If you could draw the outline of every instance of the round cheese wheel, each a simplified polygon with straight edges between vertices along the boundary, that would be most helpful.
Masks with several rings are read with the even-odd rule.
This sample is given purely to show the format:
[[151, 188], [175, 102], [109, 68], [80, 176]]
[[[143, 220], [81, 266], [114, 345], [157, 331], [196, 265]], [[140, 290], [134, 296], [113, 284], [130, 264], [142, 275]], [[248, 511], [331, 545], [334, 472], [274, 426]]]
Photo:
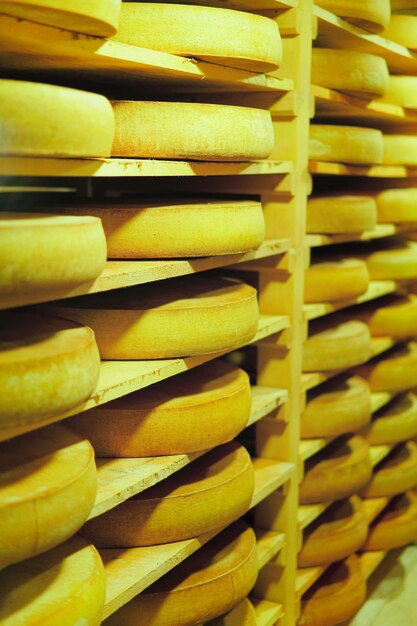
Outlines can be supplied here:
[[296, 626], [335, 626], [352, 618], [366, 600], [366, 582], [362, 573], [360, 561], [356, 555], [351, 555], [348, 559], [330, 566], [325, 573], [303, 596], [301, 604], [301, 615]]
[[83, 0], [0, 0], [0, 12], [20, 18], [63, 29], [100, 37], [109, 37], [116, 33], [119, 19], [121, 0]]
[[80, 414], [68, 421], [70, 427], [90, 440], [99, 457], [143, 457], [190, 453], [209, 449], [232, 440], [247, 426], [251, 405], [251, 392], [248, 374], [241, 369], [222, 361], [213, 361], [139, 391]]
[[332, 443], [326, 448], [323, 454], [317, 455], [306, 462], [304, 478], [300, 485], [300, 500], [301, 504], [324, 502], [343, 499], [355, 493], [362, 487], [367, 484], [372, 474], [368, 443], [361, 437], [357, 435], [347, 439], [343, 438]]
[[376, 129], [348, 126], [310, 124], [309, 158], [313, 160], [335, 162], [340, 162], [356, 164], [375, 164], [382, 163], [384, 151], [384, 140], [381, 131]]
[[219, 161], [235, 161], [267, 158], [271, 154], [274, 144], [274, 133], [270, 112], [265, 110], [247, 107], [224, 105], [176, 102], [113, 101], [116, 127], [112, 156]]
[[221, 617], [205, 622], [205, 626], [257, 626], [256, 614], [253, 606], [246, 598], [227, 614]]
[[303, 371], [325, 371], [348, 368], [363, 362], [371, 357], [371, 346], [369, 330], [364, 323], [357, 321], [348, 321], [327, 328], [320, 324], [315, 332], [308, 337], [303, 346]]
[[372, 336], [377, 337], [382, 337], [389, 336], [399, 340], [410, 338], [417, 337], [417, 297], [412, 295], [403, 298], [393, 297], [386, 300], [386, 304], [364, 310], [359, 312], [359, 318], [367, 324]]
[[309, 567], [329, 564], [343, 559], [354, 553], [362, 547], [366, 539], [368, 531], [368, 525], [362, 501], [358, 496], [353, 496], [348, 500], [334, 503], [329, 509], [304, 531], [303, 545], [298, 557], [298, 567]]
[[391, 135], [385, 134], [383, 137], [383, 163], [389, 165], [400, 165], [413, 166], [417, 165], [417, 136], [411, 135]]
[[54, 425], [30, 434], [15, 438], [12, 443], [4, 442], [0, 444], [0, 532], [2, 539], [0, 546], [0, 569], [46, 551], [69, 538], [84, 524], [94, 503], [97, 489], [97, 480], [93, 449], [87, 440], [83, 440], [64, 427]]
[[326, 233], [330, 234], [349, 233], [355, 233], [368, 230], [373, 230], [376, 225], [377, 212], [375, 199], [369, 196], [353, 195], [332, 195], [312, 197], [308, 200], [307, 217], [307, 233]]
[[387, 25], [382, 36], [408, 48], [417, 49], [417, 15], [392, 15], [388, 25]]
[[123, 2], [118, 31], [115, 39], [123, 43], [184, 56], [206, 60], [214, 63], [262, 73], [276, 69], [282, 61], [282, 45], [277, 22], [267, 17], [240, 11], [202, 6], [139, 2]]
[[394, 444], [417, 437], [417, 398], [412, 392], [406, 395], [397, 397], [386, 407], [376, 414], [372, 421], [362, 434], [366, 437], [370, 445]]
[[78, 321], [84, 321], [94, 329], [102, 359], [154, 359], [186, 356], [232, 350], [248, 342], [256, 333], [258, 322], [258, 307], [255, 289], [245, 284], [226, 279], [196, 276], [168, 280], [163, 283], [149, 284], [121, 292], [117, 291], [64, 302], [49, 308], [59, 315]]
[[379, 32], [385, 28], [389, 22], [391, 13], [390, 0], [317, 0], [317, 5], [320, 6], [355, 25], [356, 26], [372, 32]]
[[389, 71], [385, 59], [376, 55], [350, 50], [343, 50], [324, 48], [312, 48], [312, 59], [311, 80], [312, 84], [362, 97], [375, 97], [384, 95], [388, 87]]
[[351, 432], [355, 432], [368, 424], [371, 418], [371, 398], [369, 386], [364, 380], [356, 376], [343, 378], [338, 382], [332, 381], [311, 393], [301, 417], [301, 438], [328, 438]]
[[403, 107], [413, 109], [417, 108], [417, 76], [395, 75], [390, 75], [387, 88], [385, 94], [379, 100], [379, 101], [400, 106]]
[[59, 86], [30, 82], [5, 79], [0, 79], [0, 133], [1, 137], [0, 154], [7, 155], [50, 157], [110, 157], [114, 132], [114, 115], [109, 101], [104, 96]]
[[371, 362], [356, 369], [357, 373], [368, 381], [372, 391], [382, 391], [397, 392], [407, 390], [417, 386], [417, 343], [411, 342], [406, 346], [396, 349], [383, 358]]
[[246, 449], [235, 442], [231, 442], [213, 450], [164, 480], [106, 513], [88, 522], [81, 533], [88, 538], [98, 547], [128, 547], [163, 544], [195, 537], [199, 535], [228, 525], [243, 515], [249, 509], [254, 489], [254, 473], [250, 457]]
[[0, 395], [0, 440], [7, 439], [58, 419], [60, 415], [87, 399], [94, 390], [97, 383], [100, 369], [100, 359], [93, 331], [89, 328], [64, 320], [21, 310], [2, 313], [0, 317], [0, 387], [2, 391]]
[[103, 270], [106, 260], [106, 243], [101, 223], [97, 218], [85, 216], [73, 217], [25, 213], [0, 213], [0, 296], [10, 296], [18, 300], [27, 301], [31, 298], [39, 299], [40, 294], [46, 298], [58, 297], [78, 284], [95, 279]]
[[417, 222], [417, 187], [408, 188], [388, 189], [381, 192], [376, 195], [376, 200], [378, 215], [378, 223], [400, 223]]
[[368, 484], [361, 491], [362, 497], [369, 498], [387, 497], [399, 494], [413, 488], [417, 485], [417, 444], [411, 441], [403, 444], [390, 453], [375, 469], [372, 477]]
[[0, 596], [2, 600], [0, 607], [0, 623], [4, 626], [62, 626], [97, 626], [101, 623], [105, 594], [105, 571], [99, 555], [94, 546], [87, 544], [78, 537], [74, 537], [69, 541], [41, 555], [10, 567], [0, 573]]
[[109, 258], [174, 258], [242, 253], [259, 247], [265, 239], [265, 223], [261, 203], [253, 201], [225, 201], [185, 200], [180, 199], [176, 202], [163, 200], [145, 204], [127, 204], [104, 207], [88, 206], [69, 210], [72, 215], [86, 213], [101, 218], [106, 238]]
[[417, 4], [416, 0], [391, 0], [391, 6], [393, 11], [398, 12], [402, 12], [409, 13], [413, 14], [417, 8]]
[[369, 276], [367, 267], [365, 262], [357, 259], [343, 259], [338, 261], [334, 261], [317, 263], [312, 264], [305, 272], [304, 281], [304, 300], [307, 303], [324, 302], [329, 302], [354, 299], [363, 294], [368, 289], [369, 283]]
[[245, 598], [255, 583], [258, 572], [255, 535], [252, 529], [242, 522], [238, 522], [229, 527], [187, 559], [178, 565], [168, 574], [146, 589], [107, 620], [109, 626], [175, 626], [187, 626], [212, 619], [232, 609], [239, 602]]
[[412, 491], [408, 491], [407, 493], [397, 496], [393, 499], [370, 527], [368, 537], [364, 549], [368, 551], [381, 550], [386, 551], [404, 546], [417, 541], [417, 495]]
[[372, 280], [398, 280], [417, 279], [417, 248], [412, 244], [405, 244], [383, 250], [376, 251], [364, 257], [367, 264], [370, 276]]

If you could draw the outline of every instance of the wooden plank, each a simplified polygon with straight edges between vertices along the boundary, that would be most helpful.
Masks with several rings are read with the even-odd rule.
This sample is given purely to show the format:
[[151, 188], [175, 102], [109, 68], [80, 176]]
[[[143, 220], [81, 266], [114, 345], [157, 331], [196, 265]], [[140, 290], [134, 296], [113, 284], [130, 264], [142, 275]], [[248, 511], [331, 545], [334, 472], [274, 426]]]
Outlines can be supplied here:
[[[298, 6], [298, 0], [185, 0], [181, 3], [188, 4], [197, 5], [248, 11], [248, 12], [269, 11], [277, 11], [286, 10]], [[177, 0], [167, 0], [176, 4]]]
[[297, 574], [296, 583], [296, 589], [298, 597], [301, 597], [320, 577], [325, 571], [327, 566], [314, 566], [316, 567], [303, 568], [298, 570]]
[[281, 604], [274, 603], [266, 600], [262, 600], [255, 598], [251, 597], [250, 600], [253, 605], [255, 609], [256, 617], [256, 626], [276, 626], [278, 621], [284, 614], [283, 608]]
[[262, 386], [252, 386], [252, 400], [251, 413], [248, 422], [248, 426], [255, 423], [272, 412], [273, 411], [287, 402], [288, 398], [288, 393], [285, 389], [261, 387]]
[[313, 456], [323, 449], [330, 443], [331, 439], [318, 438], [316, 439], [311, 439], [301, 440], [299, 446], [300, 456], [304, 461]]
[[374, 178], [413, 178], [417, 178], [417, 168], [400, 165], [357, 165], [319, 161], [310, 161], [309, 166], [309, 171], [313, 174], [341, 176], [356, 176]]
[[317, 234], [308, 234], [306, 237], [307, 244], [311, 247], [315, 247], [350, 242], [369, 241], [382, 238], [389, 237], [393, 235], [400, 234], [409, 231], [416, 230], [416, 225], [411, 225], [377, 224], [375, 229], [359, 233], [337, 234], [333, 235]]
[[371, 392], [371, 404], [372, 412], [374, 413], [381, 408], [390, 402], [394, 398], [396, 394], [389, 392]]
[[389, 444], [380, 445], [370, 446], [370, 454], [372, 467], [375, 467], [379, 463], [390, 453], [394, 446]]
[[258, 457], [253, 459], [253, 464], [255, 472], [255, 491], [251, 506], [255, 506], [285, 484], [291, 477], [294, 473], [295, 469], [295, 465], [291, 463], [271, 461], [271, 460]]
[[285, 536], [283, 533], [279, 533], [262, 529], [255, 529], [255, 532], [257, 540], [257, 550], [259, 570], [263, 567], [273, 558], [277, 556], [285, 544]]
[[326, 510], [331, 503], [320, 503], [316, 504], [300, 505], [298, 508], [297, 519], [298, 527], [300, 531], [306, 528], [310, 524]]
[[380, 564], [386, 556], [387, 552], [383, 551], [375, 551], [373, 552], [365, 552], [360, 555], [360, 559], [362, 571], [366, 579], [368, 579]]
[[366, 517], [369, 524], [384, 510], [389, 503], [391, 499], [390, 497], [379, 497], [377, 498], [373, 498], [363, 499], [363, 505], [365, 512]]

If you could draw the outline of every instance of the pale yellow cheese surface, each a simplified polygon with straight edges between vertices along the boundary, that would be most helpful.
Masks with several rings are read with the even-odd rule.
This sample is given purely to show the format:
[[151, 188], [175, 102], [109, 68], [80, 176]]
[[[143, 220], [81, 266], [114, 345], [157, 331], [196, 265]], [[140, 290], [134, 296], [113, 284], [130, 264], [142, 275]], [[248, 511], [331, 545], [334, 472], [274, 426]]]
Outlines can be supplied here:
[[416, 541], [417, 533], [417, 496], [414, 491], [409, 491], [404, 494], [399, 495], [393, 498], [386, 508], [370, 528], [369, 534], [365, 546], [366, 551], [381, 550], [386, 551], [403, 546]]
[[322, 7], [359, 27], [372, 32], [378, 32], [385, 28], [389, 22], [391, 13], [390, 0], [317, 0], [317, 5]]
[[385, 249], [375, 251], [363, 257], [367, 264], [371, 279], [376, 280], [404, 280], [417, 279], [417, 246], [413, 243], [409, 242], [392, 246]]
[[388, 103], [411, 109], [417, 108], [417, 76], [401, 75], [390, 75], [386, 92], [379, 100], [379, 101]]
[[308, 199], [307, 216], [307, 233], [324, 233], [328, 234], [349, 233], [354, 233], [369, 230], [373, 230], [376, 224], [377, 212], [375, 199], [370, 196], [354, 195], [332, 195], [328, 196], [314, 196]]
[[404, 165], [413, 166], [417, 165], [417, 136], [413, 135], [393, 134], [384, 134], [383, 139], [384, 148], [383, 149], [383, 163], [389, 165]]
[[377, 337], [384, 337], [389, 336], [399, 340], [417, 338], [417, 297], [413, 295], [409, 295], [406, 297], [393, 297], [381, 302], [378, 306], [374, 306], [361, 310], [358, 317], [367, 324], [372, 336]]
[[334, 261], [313, 263], [309, 268], [305, 270], [304, 283], [304, 300], [306, 303], [329, 302], [344, 300], [351, 300], [356, 298], [363, 294], [368, 288], [369, 284], [369, 273], [365, 262], [357, 259], [343, 259], [339, 261]]
[[349, 126], [310, 124], [309, 158], [313, 160], [333, 162], [341, 162], [355, 164], [375, 164], [382, 163], [384, 152], [384, 143], [383, 136], [380, 130], [369, 128], [364, 128]]
[[408, 48], [417, 49], [417, 15], [392, 15], [388, 25], [385, 29], [383, 35], [384, 37]]
[[372, 445], [396, 444], [396, 443], [417, 437], [417, 398], [414, 393], [410, 393], [395, 397], [391, 403], [379, 411], [366, 429], [361, 433], [368, 441]]
[[394, 392], [405, 391], [417, 386], [417, 344], [413, 342], [409, 342], [406, 346], [395, 349], [383, 357], [357, 368], [357, 373], [368, 381], [372, 391], [387, 391]]
[[417, 443], [410, 441], [397, 448], [376, 467], [371, 480], [361, 491], [361, 495], [366, 498], [372, 498], [393, 496], [402, 493], [417, 486]]
[[417, 222], [417, 187], [408, 187], [410, 188], [387, 189], [381, 192], [376, 195], [376, 202], [378, 214], [378, 223], [400, 223]]
[[370, 357], [371, 349], [370, 334], [366, 325], [358, 321], [349, 321], [325, 328], [322, 324], [308, 337], [303, 346], [303, 371], [323, 371], [343, 369], [356, 365], [365, 361]]

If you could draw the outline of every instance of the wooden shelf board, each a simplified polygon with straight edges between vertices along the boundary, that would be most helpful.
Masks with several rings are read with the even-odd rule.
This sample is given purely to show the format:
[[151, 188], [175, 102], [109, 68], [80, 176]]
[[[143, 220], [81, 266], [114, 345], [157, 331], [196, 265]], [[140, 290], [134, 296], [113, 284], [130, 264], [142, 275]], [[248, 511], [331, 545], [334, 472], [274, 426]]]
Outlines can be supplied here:
[[364, 575], [366, 579], [368, 579], [384, 559], [387, 553], [388, 552], [382, 551], [375, 551], [373, 552], [363, 552], [360, 556], [361, 568]]
[[368, 523], [371, 523], [386, 507], [389, 503], [391, 498], [389, 497], [381, 497], [375, 498], [363, 499], [363, 505]]
[[[298, 0], [185, 0], [181, 3], [196, 5], [231, 9], [238, 10], [242, 10], [250, 12], [278, 10], [278, 11], [293, 8], [298, 6]], [[169, 0], [169, 2], [177, 2], [177, 0]]]
[[291, 463], [271, 461], [271, 460], [258, 457], [253, 459], [253, 464], [255, 472], [255, 490], [251, 507], [255, 506], [285, 484], [293, 475], [295, 466]]
[[396, 394], [389, 392], [371, 392], [371, 404], [372, 412], [374, 413], [381, 408], [390, 402], [394, 398]]
[[317, 438], [315, 439], [309, 439], [301, 440], [299, 444], [299, 450], [300, 456], [304, 461], [316, 454], [328, 445], [333, 439]]
[[325, 571], [327, 566], [317, 566], [306, 568], [298, 569], [296, 579], [296, 592], [298, 597], [301, 597], [318, 579]]
[[386, 457], [390, 453], [394, 446], [389, 444], [380, 445], [370, 446], [369, 450], [370, 454], [372, 467], [374, 467]]
[[359, 233], [337, 234], [333, 235], [317, 234], [307, 234], [306, 239], [307, 246], [314, 247], [323, 246], [349, 242], [369, 241], [399, 234], [417, 229], [417, 225], [408, 224], [406, 225], [382, 224], [377, 224], [375, 229]]
[[353, 176], [383, 178], [417, 178], [417, 167], [409, 167], [401, 165], [358, 165], [339, 163], [320, 161], [309, 161], [309, 171], [313, 174], [343, 176]]
[[257, 549], [259, 570], [263, 567], [273, 558], [277, 556], [285, 544], [285, 534], [261, 529], [255, 529], [255, 532], [257, 540]]
[[261, 600], [256, 598], [250, 597], [250, 600], [253, 605], [255, 609], [256, 617], [256, 626], [276, 626], [278, 621], [284, 616], [283, 608], [281, 604], [277, 604], [266, 600]]
[[302, 530], [306, 528], [329, 507], [331, 503], [320, 503], [314, 504], [299, 505], [297, 515], [297, 519], [299, 530]]

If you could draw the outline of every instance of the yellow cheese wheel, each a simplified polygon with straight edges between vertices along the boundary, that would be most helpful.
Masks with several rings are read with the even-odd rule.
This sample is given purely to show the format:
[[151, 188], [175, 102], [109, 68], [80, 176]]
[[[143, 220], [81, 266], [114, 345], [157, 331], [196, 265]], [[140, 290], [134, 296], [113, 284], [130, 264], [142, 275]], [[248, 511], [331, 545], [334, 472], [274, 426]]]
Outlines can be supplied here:
[[381, 550], [386, 551], [404, 546], [417, 541], [417, 496], [413, 491], [408, 491], [407, 493], [397, 496], [389, 503], [387, 507], [370, 527], [368, 537], [364, 549], [368, 551]]
[[417, 485], [417, 444], [411, 441], [408, 441], [393, 450], [382, 462], [378, 464], [369, 483], [361, 490], [362, 497], [368, 498], [387, 497], [399, 494], [413, 488]]
[[334, 564], [327, 569], [325, 573], [303, 596], [301, 606], [301, 615], [296, 626], [335, 626], [352, 618], [366, 600], [366, 582], [363, 576], [359, 559], [355, 554], [344, 561]]
[[417, 15], [392, 15], [388, 25], [385, 29], [383, 35], [387, 39], [389, 39], [408, 48], [417, 49], [417, 43], [416, 39], [417, 35]]
[[371, 416], [371, 398], [369, 386], [363, 379], [355, 376], [344, 377], [339, 381], [331, 381], [313, 392], [310, 392], [307, 403], [301, 418], [301, 438], [322, 438], [332, 437], [351, 432], [355, 432], [369, 423]]
[[403, 12], [409, 14], [413, 14], [417, 8], [417, 4], [416, 0], [391, 0], [391, 7], [393, 11], [398, 12]]
[[368, 531], [368, 525], [362, 501], [358, 496], [352, 496], [350, 499], [334, 503], [329, 509], [304, 531], [303, 545], [298, 557], [299, 567], [309, 567], [330, 564], [350, 556], [362, 547], [366, 539]]
[[88, 522], [81, 532], [97, 546], [104, 547], [124, 547], [163, 544], [195, 537], [206, 532], [225, 527], [246, 513], [250, 505], [254, 487], [254, 473], [250, 457], [246, 449], [234, 442], [219, 447], [196, 460], [178, 472], [108, 512]]
[[111, 153], [114, 131], [114, 115], [109, 101], [104, 96], [59, 86], [30, 82], [5, 79], [0, 79], [0, 133], [1, 137], [0, 154], [7, 155], [50, 157], [108, 157]]
[[0, 317], [0, 431], [0, 440], [7, 439], [59, 419], [59, 415], [87, 399], [94, 390], [97, 383], [100, 369], [100, 360], [93, 332], [90, 328], [81, 326], [68, 321], [21, 310], [2, 313]]
[[335, 162], [340, 162], [356, 164], [375, 164], [382, 163], [384, 151], [384, 140], [381, 131], [376, 129], [348, 126], [330, 125], [310, 124], [309, 158], [313, 160]]
[[413, 135], [403, 135], [385, 134], [383, 137], [383, 163], [389, 165], [400, 165], [413, 166], [417, 165], [417, 136]]
[[367, 323], [372, 336], [378, 337], [390, 336], [398, 340], [417, 337], [417, 297], [410, 294], [409, 296], [401, 298], [395, 296], [387, 299], [376, 307], [374, 306], [365, 308], [359, 312], [358, 318]]
[[327, 196], [322, 196], [312, 197], [308, 200], [307, 217], [307, 233], [326, 233], [330, 234], [347, 233], [355, 233], [368, 230], [373, 230], [376, 224], [377, 212], [375, 199], [371, 196], [353, 195], [331, 195]]
[[417, 248], [412, 243], [408, 243], [389, 248], [376, 251], [364, 257], [367, 264], [371, 279], [376, 280], [402, 280], [417, 279]]
[[87, 206], [68, 210], [72, 215], [85, 213], [101, 218], [106, 238], [109, 258], [172, 258], [230, 254], [244, 252], [257, 248], [265, 239], [265, 223], [261, 203], [253, 201], [208, 201], [200, 199], [192, 200], [180, 199], [176, 201], [154, 201], [143, 204], [136, 203], [109, 205], [104, 208], [96, 206]]
[[330, 501], [343, 499], [355, 493], [362, 487], [367, 484], [372, 474], [368, 443], [361, 437], [356, 435], [349, 438], [342, 438], [330, 444], [322, 453], [308, 460], [305, 465], [305, 476], [300, 485], [300, 502], [304, 504]]
[[389, 71], [385, 59], [376, 55], [350, 50], [343, 50], [324, 48], [312, 48], [312, 59], [311, 80], [312, 84], [362, 97], [375, 97], [384, 95], [388, 87]]
[[371, 445], [393, 444], [417, 437], [417, 398], [412, 392], [406, 395], [396, 397], [390, 404], [379, 411], [366, 429], [362, 433]]
[[348, 368], [363, 362], [371, 357], [371, 346], [369, 330], [364, 323], [357, 321], [347, 321], [330, 327], [320, 324], [316, 326], [303, 345], [303, 371], [325, 371]]
[[269, 18], [240, 11], [202, 6], [139, 2], [124, 2], [122, 6], [118, 32], [115, 39], [120, 42], [189, 57], [202, 59], [218, 64], [259, 72], [266, 72], [276, 69], [282, 61], [282, 44], [277, 23]]
[[397, 75], [390, 75], [386, 92], [379, 100], [379, 101], [400, 106], [403, 107], [413, 109], [417, 108], [417, 76]]
[[243, 370], [222, 361], [213, 361], [139, 391], [78, 415], [67, 422], [70, 427], [90, 440], [98, 457], [142, 457], [189, 453], [209, 449], [231, 440], [247, 425], [251, 404], [251, 393], [248, 375]]
[[2, 600], [0, 607], [0, 623], [5, 626], [97, 626], [101, 623], [105, 592], [105, 577], [104, 568], [99, 555], [94, 547], [75, 537], [69, 541], [41, 555], [8, 568], [0, 573], [0, 596]]
[[118, 291], [63, 302], [49, 309], [64, 317], [89, 324], [94, 329], [102, 359], [145, 359], [178, 357], [232, 350], [248, 342], [255, 335], [258, 322], [258, 307], [255, 289], [243, 283], [219, 278], [192, 276], [167, 281], [138, 287], [122, 292]]
[[359, 375], [365, 378], [368, 382], [372, 391], [384, 391], [397, 392], [407, 390], [417, 386], [417, 343], [411, 342], [406, 346], [393, 350], [384, 358], [380, 358], [358, 368], [356, 370]]
[[72, 288], [81, 283], [94, 280], [103, 270], [106, 260], [106, 242], [100, 220], [87, 216], [73, 217], [24, 213], [0, 213], [0, 296], [11, 298], [15, 304], [28, 302], [32, 297], [36, 301], [42, 298], [51, 299], [64, 295]]
[[97, 481], [93, 450], [89, 442], [80, 438], [64, 427], [53, 425], [33, 433], [15, 438], [12, 442], [4, 442], [0, 444], [0, 534], [2, 538], [0, 546], [0, 569], [49, 550], [70, 537], [84, 524], [94, 503], [97, 487]]
[[408, 188], [388, 189], [381, 192], [376, 195], [376, 200], [378, 215], [378, 223], [390, 223], [417, 222], [417, 187]]
[[272, 151], [274, 144], [274, 134], [270, 111], [246, 107], [211, 104], [176, 102], [113, 101], [116, 126], [112, 155], [122, 157], [140, 157], [170, 159], [184, 159], [218, 161], [235, 161], [267, 158]]
[[187, 559], [177, 566], [168, 574], [146, 589], [107, 620], [109, 626], [178, 626], [187, 626], [217, 617], [232, 609], [239, 602], [245, 598], [255, 583], [258, 571], [255, 533], [241, 521], [229, 527]]
[[0, 12], [5, 14], [71, 31], [102, 37], [108, 37], [116, 33], [120, 12], [121, 0], [83, 0], [0, 0]]
[[354, 299], [363, 294], [368, 289], [369, 283], [369, 276], [367, 267], [365, 262], [361, 260], [346, 258], [338, 261], [320, 262], [312, 264], [305, 272], [304, 281], [304, 300], [306, 303], [329, 302]]
[[317, 5], [320, 6], [342, 18], [352, 23], [356, 26], [372, 32], [378, 32], [385, 28], [389, 22], [391, 13], [390, 0], [317, 0]]
[[205, 626], [257, 626], [256, 615], [253, 605], [246, 598], [227, 614], [221, 617], [205, 622]]

